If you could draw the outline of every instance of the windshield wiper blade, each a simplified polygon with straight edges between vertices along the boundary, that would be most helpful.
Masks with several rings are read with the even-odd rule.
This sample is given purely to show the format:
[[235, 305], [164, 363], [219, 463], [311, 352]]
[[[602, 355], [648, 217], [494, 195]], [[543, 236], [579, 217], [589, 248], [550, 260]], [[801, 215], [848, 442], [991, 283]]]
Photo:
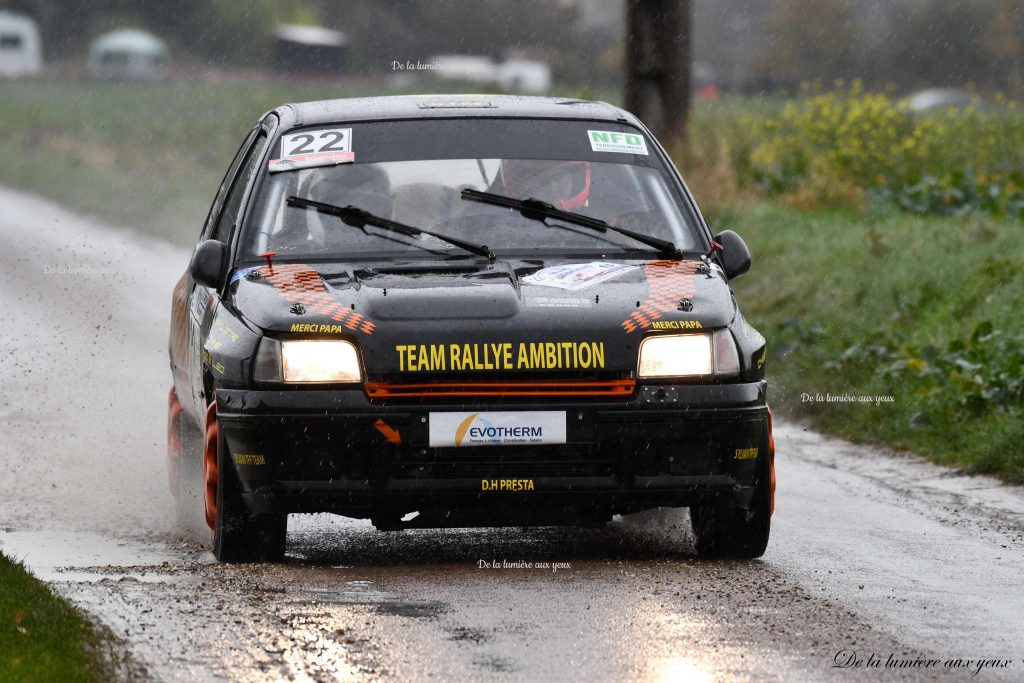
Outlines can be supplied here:
[[365, 226], [369, 225], [401, 234], [414, 237], [422, 235], [426, 235], [448, 243], [471, 253], [483, 256], [492, 261], [496, 258], [494, 252], [484, 245], [479, 245], [381, 217], [354, 206], [339, 206], [296, 196], [289, 196], [286, 203], [291, 206], [311, 208], [321, 213], [338, 217], [345, 224], [360, 229], [365, 233]]
[[517, 211], [526, 218], [543, 222], [550, 218], [585, 227], [601, 232], [609, 231], [624, 235], [656, 249], [675, 258], [681, 257], [682, 253], [673, 242], [612, 225], [603, 220], [560, 209], [549, 203], [534, 198], [518, 199], [498, 194], [467, 188], [461, 191], [461, 199], [510, 208]]

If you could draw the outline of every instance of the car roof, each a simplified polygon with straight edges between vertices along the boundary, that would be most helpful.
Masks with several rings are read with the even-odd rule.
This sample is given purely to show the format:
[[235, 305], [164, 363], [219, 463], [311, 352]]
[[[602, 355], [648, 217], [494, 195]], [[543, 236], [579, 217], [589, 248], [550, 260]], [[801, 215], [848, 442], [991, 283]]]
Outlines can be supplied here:
[[326, 123], [384, 120], [438, 118], [539, 118], [592, 120], [632, 124], [642, 128], [642, 124], [628, 112], [607, 103], [565, 98], [505, 95], [428, 94], [325, 100], [285, 104], [273, 110], [280, 120], [283, 128]]

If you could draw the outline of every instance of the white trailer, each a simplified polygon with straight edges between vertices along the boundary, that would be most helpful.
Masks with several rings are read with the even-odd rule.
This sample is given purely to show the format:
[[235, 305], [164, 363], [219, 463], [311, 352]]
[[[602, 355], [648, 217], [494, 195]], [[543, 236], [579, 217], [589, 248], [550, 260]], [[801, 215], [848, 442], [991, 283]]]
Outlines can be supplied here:
[[93, 77], [119, 79], [158, 80], [166, 76], [169, 58], [169, 54], [166, 45], [162, 40], [147, 32], [134, 29], [123, 29], [104, 34], [93, 41], [89, 53], [89, 71]]
[[13, 78], [37, 75], [42, 70], [42, 52], [39, 32], [35, 21], [29, 17], [5, 11], [0, 11], [0, 76]]

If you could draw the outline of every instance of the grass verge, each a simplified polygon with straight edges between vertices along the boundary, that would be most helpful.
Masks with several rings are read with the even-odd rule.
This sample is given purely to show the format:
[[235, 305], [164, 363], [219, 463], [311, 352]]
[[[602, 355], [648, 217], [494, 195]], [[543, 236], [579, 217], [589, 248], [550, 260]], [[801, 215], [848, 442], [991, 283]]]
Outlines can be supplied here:
[[44, 683], [48, 682], [61, 683], [108, 681], [115, 678], [111, 665], [99, 654], [105, 650], [110, 636], [94, 626], [72, 605], [51, 593], [45, 585], [27, 572], [22, 564], [0, 554], [0, 680], [11, 683]]
[[782, 413], [807, 419], [818, 430], [859, 442], [885, 444], [914, 451], [940, 463], [995, 474], [1010, 482], [1024, 482], [1024, 322], [1019, 313], [1024, 298], [1024, 254], [1019, 247], [1024, 225], [1014, 220], [985, 217], [917, 217], [889, 208], [859, 213], [846, 210], [798, 211], [763, 202], [731, 209], [720, 223], [742, 233], [753, 253], [753, 271], [735, 284], [745, 315], [768, 339], [772, 402]]

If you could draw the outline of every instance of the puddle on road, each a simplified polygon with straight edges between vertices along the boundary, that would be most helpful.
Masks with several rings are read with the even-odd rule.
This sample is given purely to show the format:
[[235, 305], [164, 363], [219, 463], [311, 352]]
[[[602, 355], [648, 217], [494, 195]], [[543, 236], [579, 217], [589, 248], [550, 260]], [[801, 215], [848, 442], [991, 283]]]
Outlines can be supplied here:
[[132, 580], [143, 582], [175, 581], [182, 578], [166, 572], [167, 566], [181, 564], [180, 554], [176, 554], [164, 543], [147, 543], [136, 540], [120, 539], [89, 532], [49, 530], [45, 531], [0, 531], [0, 549], [9, 557], [23, 562], [30, 572], [43, 581], [79, 583], [105, 581]]
[[364, 605], [373, 606], [378, 613], [415, 618], [434, 618], [447, 611], [448, 606], [443, 602], [410, 600], [397, 595], [376, 589], [372, 582], [363, 580], [346, 581], [343, 586], [337, 589], [301, 589], [294, 592], [298, 595], [308, 596], [319, 603], [338, 605]]
[[318, 601], [333, 604], [378, 604], [399, 598], [395, 595], [374, 589], [371, 581], [356, 580], [346, 582], [343, 588], [335, 589], [299, 589], [297, 593], [310, 596]]
[[147, 572], [141, 572], [126, 573], [114, 571], [109, 567], [86, 567], [70, 570], [63, 568], [59, 568], [45, 580], [53, 582], [84, 583], [120, 583], [131, 581], [142, 583], [159, 583], [182, 582], [184, 578], [176, 575]]

